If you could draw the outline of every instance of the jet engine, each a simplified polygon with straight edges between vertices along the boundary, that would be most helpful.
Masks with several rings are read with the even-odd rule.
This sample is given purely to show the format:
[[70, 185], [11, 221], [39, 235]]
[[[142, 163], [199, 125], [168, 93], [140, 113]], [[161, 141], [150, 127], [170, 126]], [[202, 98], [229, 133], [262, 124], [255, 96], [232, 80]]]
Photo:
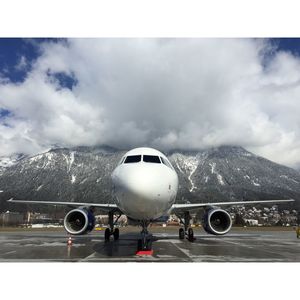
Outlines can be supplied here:
[[226, 211], [222, 209], [216, 208], [212, 208], [208, 210], [207, 210], [204, 215], [202, 220], [202, 224], [205, 231], [208, 233], [216, 235], [221, 235], [225, 234], [231, 229], [232, 225], [232, 220], [230, 214]]
[[68, 212], [64, 219], [64, 226], [67, 232], [74, 235], [79, 235], [86, 234], [91, 231], [92, 231], [95, 225], [95, 219], [94, 215], [92, 211], [86, 208], [78, 208], [72, 210]]

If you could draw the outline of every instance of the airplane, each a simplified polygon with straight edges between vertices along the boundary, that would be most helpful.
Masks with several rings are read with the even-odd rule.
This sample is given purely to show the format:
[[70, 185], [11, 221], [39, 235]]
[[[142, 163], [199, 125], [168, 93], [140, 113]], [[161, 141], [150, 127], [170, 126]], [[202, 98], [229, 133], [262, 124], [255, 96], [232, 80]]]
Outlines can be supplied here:
[[112, 197], [116, 202], [113, 204], [45, 201], [19, 200], [11, 199], [7, 202], [32, 204], [64, 205], [74, 208], [67, 213], [64, 219], [64, 227], [67, 232], [72, 235], [83, 235], [92, 231], [95, 225], [95, 221], [94, 212], [97, 208], [108, 213], [109, 225], [104, 234], [105, 241], [109, 241], [112, 235], [115, 241], [119, 239], [119, 228], [115, 228], [116, 223], [122, 214], [125, 214], [129, 220], [142, 227], [141, 237], [138, 241], [138, 251], [148, 251], [152, 249], [152, 238], [148, 231], [149, 224], [154, 222], [160, 218], [172, 214], [176, 214], [179, 218], [182, 225], [179, 230], [179, 238], [194, 241], [194, 232], [190, 225], [191, 213], [201, 210], [203, 211], [202, 225], [205, 231], [210, 234], [217, 235], [223, 235], [229, 232], [232, 226], [232, 219], [230, 215], [223, 207], [237, 205], [246, 205], [264, 203], [276, 203], [293, 202], [293, 199], [248, 201], [226, 202], [197, 203], [191, 204], [175, 204], [176, 197], [178, 190], [178, 177], [174, 168], [166, 156], [161, 152], [153, 148], [141, 147], [130, 150], [123, 156], [111, 175], [112, 183]]

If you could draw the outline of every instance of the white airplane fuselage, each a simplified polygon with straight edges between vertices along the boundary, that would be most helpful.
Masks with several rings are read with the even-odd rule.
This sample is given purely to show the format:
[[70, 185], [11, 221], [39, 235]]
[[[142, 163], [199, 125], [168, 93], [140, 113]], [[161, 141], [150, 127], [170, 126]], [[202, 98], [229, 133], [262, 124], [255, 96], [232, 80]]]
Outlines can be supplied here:
[[123, 213], [132, 219], [140, 221], [152, 221], [168, 213], [175, 201], [178, 189], [178, 178], [177, 174], [165, 155], [159, 151], [151, 148], [135, 148], [124, 155], [119, 164], [115, 169], [112, 174], [113, 195], [117, 205]]

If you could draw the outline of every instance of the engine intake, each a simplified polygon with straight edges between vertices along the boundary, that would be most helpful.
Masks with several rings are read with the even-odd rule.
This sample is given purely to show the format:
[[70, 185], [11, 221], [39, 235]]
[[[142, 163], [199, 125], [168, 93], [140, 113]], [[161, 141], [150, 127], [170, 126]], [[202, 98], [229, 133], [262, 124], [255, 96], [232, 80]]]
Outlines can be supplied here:
[[64, 219], [64, 226], [67, 232], [74, 235], [86, 234], [92, 230], [94, 230], [93, 229], [95, 225], [95, 218], [93, 214], [89, 209], [85, 208], [77, 208], [79, 209], [74, 209], [69, 212], [69, 214], [68, 212]]
[[216, 235], [221, 235], [225, 234], [231, 229], [232, 225], [232, 220], [230, 214], [226, 211], [221, 209], [215, 208], [213, 208], [207, 211], [206, 211], [203, 217], [202, 223], [203, 227], [207, 233], [213, 234]]

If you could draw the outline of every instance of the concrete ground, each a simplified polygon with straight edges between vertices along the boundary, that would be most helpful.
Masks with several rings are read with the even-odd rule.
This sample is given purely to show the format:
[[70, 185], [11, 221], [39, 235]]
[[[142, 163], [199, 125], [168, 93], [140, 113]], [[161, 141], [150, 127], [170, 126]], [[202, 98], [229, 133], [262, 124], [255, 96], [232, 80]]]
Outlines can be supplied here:
[[201, 228], [194, 228], [196, 240], [192, 242], [178, 239], [178, 227], [155, 227], [149, 228], [153, 235], [153, 255], [140, 257], [135, 255], [140, 228], [131, 226], [124, 228], [120, 228], [120, 239], [116, 241], [104, 242], [104, 231], [94, 231], [90, 234], [79, 237], [73, 237], [73, 246], [67, 246], [68, 235], [62, 230], [26, 230], [0, 231], [0, 262], [28, 262], [63, 261], [102, 262], [300, 262], [300, 239], [297, 239], [295, 231], [291, 229], [257, 228], [253, 229], [245, 228], [233, 228], [226, 236], [214, 236], [206, 234]]

